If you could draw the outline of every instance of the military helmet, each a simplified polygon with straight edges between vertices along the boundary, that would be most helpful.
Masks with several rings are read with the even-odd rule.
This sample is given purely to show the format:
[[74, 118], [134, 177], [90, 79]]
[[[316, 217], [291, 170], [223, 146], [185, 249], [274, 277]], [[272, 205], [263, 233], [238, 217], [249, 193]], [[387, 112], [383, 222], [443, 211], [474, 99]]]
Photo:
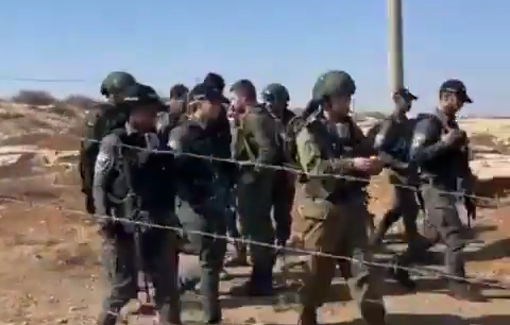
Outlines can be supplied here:
[[264, 102], [285, 102], [283, 103], [290, 101], [290, 96], [288, 91], [286, 87], [281, 84], [277, 83], [272, 83], [265, 87], [261, 94], [261, 96]]
[[346, 71], [333, 70], [325, 73], [320, 76], [316, 82], [313, 88], [312, 95], [314, 100], [321, 100], [327, 97], [338, 95], [353, 95], [356, 90], [356, 86], [354, 81], [350, 75]]
[[130, 74], [126, 72], [120, 71], [115, 71], [108, 74], [104, 80], [101, 85], [100, 91], [102, 95], [107, 97], [111, 95], [117, 95], [123, 92], [129, 87], [134, 85], [137, 83], [135, 78]]
[[147, 85], [139, 84], [138, 83], [126, 88], [125, 91], [119, 94], [122, 100], [125, 105], [129, 106], [130, 109], [136, 108], [153, 107], [153, 105], [159, 106], [160, 104], [162, 107], [163, 104], [159, 96], [153, 88]]

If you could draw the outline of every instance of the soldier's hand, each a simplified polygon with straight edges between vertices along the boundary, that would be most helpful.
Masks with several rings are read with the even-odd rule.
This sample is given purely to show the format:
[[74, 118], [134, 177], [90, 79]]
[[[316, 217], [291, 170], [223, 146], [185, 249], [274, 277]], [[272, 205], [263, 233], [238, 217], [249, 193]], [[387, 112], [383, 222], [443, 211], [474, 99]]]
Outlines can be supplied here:
[[384, 166], [384, 164], [379, 158], [375, 157], [367, 158], [362, 157], [358, 157], [353, 159], [353, 164], [354, 168], [360, 171], [368, 173], [372, 175], [373, 175], [377, 174], [381, 172]]
[[445, 134], [441, 137], [441, 141], [447, 145], [450, 146], [460, 142], [460, 141], [466, 137], [466, 135], [464, 131], [458, 129], [454, 129]]

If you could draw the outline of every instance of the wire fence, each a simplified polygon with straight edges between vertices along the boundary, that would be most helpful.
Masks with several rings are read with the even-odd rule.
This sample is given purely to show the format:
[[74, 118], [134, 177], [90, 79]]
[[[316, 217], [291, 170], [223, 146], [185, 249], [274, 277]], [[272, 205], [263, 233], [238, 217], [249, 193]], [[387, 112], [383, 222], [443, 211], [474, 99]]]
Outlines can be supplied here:
[[[235, 164], [241, 167], [247, 166], [267, 169], [279, 171], [284, 171], [300, 175], [304, 174], [311, 177], [326, 177], [350, 181], [364, 182], [369, 183], [370, 179], [346, 175], [326, 173], [322, 174], [312, 174], [293, 168], [282, 166], [258, 163], [251, 161], [241, 161], [233, 159], [202, 155], [184, 152], [176, 152], [172, 150], [164, 150], [150, 149], [124, 144], [120, 145], [133, 150], [143, 151], [156, 154], [166, 154], [178, 156], [184, 156], [192, 158], [206, 160], [210, 162], [217, 162]], [[253, 241], [241, 238], [236, 238], [210, 233], [190, 230], [190, 233], [226, 240], [230, 242], [240, 242], [246, 244], [257, 245], [291, 252], [301, 254], [313, 255], [337, 259], [346, 260], [353, 262], [365, 263], [371, 266], [386, 268], [395, 268], [395, 264], [357, 261], [349, 257], [329, 254], [321, 252], [295, 248], [287, 248], [276, 245]], [[463, 278], [440, 272], [436, 270], [428, 268], [411, 268], [400, 266], [398, 268], [421, 275], [429, 275], [434, 274], [452, 280], [462, 280], [475, 284], [484, 285], [490, 287], [510, 289], [510, 284], [495, 284], [493, 281], [468, 277]], [[182, 231], [181, 227], [173, 227], [119, 218], [113, 216], [101, 215], [95, 215], [100, 219], [109, 219], [113, 221], [176, 231]], [[501, 201], [495, 198], [472, 195], [467, 195], [474, 199], [492, 203], [494, 207], [498, 207], [502, 206]], [[15, 199], [17, 198], [3, 196], [1, 200], [13, 202], [34, 204], [25, 200]], [[465, 193], [460, 191], [441, 191], [445, 194], [449, 194], [459, 197], [466, 195]], [[418, 187], [401, 184], [394, 184], [392, 185], [415, 191], [419, 191]], [[88, 214], [81, 210], [75, 210], [61, 207], [60, 209], [64, 211], [81, 214]], [[100, 140], [86, 138], [73, 135], [76, 139], [100, 143]], [[45, 204], [38, 203], [34, 206], [41, 206]]]
[[[294, 247], [282, 247], [277, 245], [254, 241], [243, 238], [235, 238], [225, 235], [192, 230], [186, 230], [187, 233], [229, 241], [266, 247], [302, 255], [317, 256], [348, 261], [354, 263], [362, 263], [374, 267], [389, 269], [399, 268], [412, 273], [424, 276], [436, 276], [447, 279], [464, 281], [473, 284], [491, 288], [510, 290], [510, 283], [495, 279], [474, 277], [474, 276], [459, 277], [427, 267], [409, 267], [397, 266], [393, 263], [387, 263], [357, 260], [351, 257], [332, 254]], [[364, 182], [368, 184], [372, 180], [368, 178], [356, 177], [349, 175], [327, 173], [319, 174], [307, 173], [299, 169], [283, 166], [259, 163], [251, 161], [241, 161], [229, 158], [221, 158], [184, 152], [180, 153], [170, 150], [160, 150], [144, 148], [122, 144], [126, 148], [143, 151], [155, 154], [166, 154], [187, 157], [221, 163], [235, 164], [241, 167], [252, 167], [277, 171], [283, 171], [298, 175], [305, 175], [311, 178], [330, 178], [348, 181]], [[0, 196], [0, 202], [24, 204], [29, 204], [32, 208], [45, 207], [52, 207], [68, 213], [90, 215], [83, 210], [67, 208], [53, 203], [42, 203], [6, 196]], [[111, 221], [171, 231], [182, 232], [182, 228], [132, 220], [106, 215], [96, 215], [94, 217]], [[498, 198], [468, 194], [462, 191], [441, 191], [442, 193], [460, 197], [465, 196], [494, 207], [499, 208], [507, 204]], [[65, 80], [37, 79], [32, 79], [27, 81], [46, 82], [83, 82], [78, 79], [74, 81]], [[62, 131], [61, 133], [81, 141], [102, 142], [95, 139], [90, 139], [73, 135]], [[421, 190], [415, 186], [400, 184], [391, 184], [394, 186], [404, 188], [416, 192]]]

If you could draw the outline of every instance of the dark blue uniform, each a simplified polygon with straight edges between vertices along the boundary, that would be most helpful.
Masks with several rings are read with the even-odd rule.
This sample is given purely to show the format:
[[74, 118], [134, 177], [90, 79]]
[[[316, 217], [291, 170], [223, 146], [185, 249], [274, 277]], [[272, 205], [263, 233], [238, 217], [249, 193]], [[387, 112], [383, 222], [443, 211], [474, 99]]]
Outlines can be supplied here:
[[[388, 212], [384, 215], [380, 224], [375, 234], [373, 242], [380, 243], [391, 225], [403, 217], [406, 234], [409, 241], [412, 241], [418, 234], [416, 220], [419, 210], [415, 195], [417, 188], [417, 171], [413, 164], [409, 164], [409, 148], [414, 126], [414, 120], [410, 120], [404, 116], [401, 118], [393, 115], [383, 121], [379, 131], [375, 138], [374, 145], [375, 149], [379, 151], [379, 156], [390, 170], [390, 182], [395, 185], [392, 205]], [[414, 186], [415, 188], [408, 188]]]
[[[218, 182], [217, 166], [207, 160], [181, 155], [176, 157], [176, 166], [179, 171], [179, 177], [177, 187], [177, 214], [190, 242], [185, 251], [199, 255], [201, 267], [201, 293], [204, 297], [203, 301], [205, 322], [210, 323], [219, 323], [222, 318], [219, 300], [219, 281], [226, 249], [226, 241], [222, 238], [215, 238], [198, 234], [192, 231], [205, 232], [224, 236], [226, 232], [225, 219], [225, 202], [217, 196], [216, 189]], [[206, 129], [206, 125], [189, 120], [183, 122], [171, 131], [169, 138], [169, 147], [177, 152], [189, 153], [206, 156], [214, 155], [214, 147]]]
[[[159, 149], [159, 142], [155, 134], [139, 134], [126, 123], [126, 128], [116, 130], [104, 138], [101, 144], [95, 167], [93, 193], [96, 212], [101, 215], [109, 215], [130, 220], [135, 212], [146, 216], [144, 220], [151, 223], [169, 226], [177, 226], [177, 221], [173, 213], [175, 196], [173, 189], [172, 158], [168, 155], [161, 155], [122, 146], [124, 144], [144, 148]], [[99, 325], [116, 324], [116, 314], [131, 298], [136, 298], [138, 290], [138, 274], [140, 266], [137, 262], [135, 236], [133, 224], [115, 222], [109, 219], [100, 219], [103, 241], [102, 245], [103, 261], [111, 286], [110, 294], [105, 301]], [[180, 324], [180, 304], [177, 286], [177, 233], [165, 229], [147, 228], [140, 234], [141, 250], [145, 269], [152, 281], [155, 288], [155, 303], [160, 312], [162, 324]], [[138, 203], [136, 207], [128, 206], [128, 195], [133, 195]]]
[[[459, 198], [457, 194], [451, 194], [445, 192], [462, 192], [471, 193], [473, 176], [469, 166], [469, 154], [468, 139], [465, 132], [461, 131], [455, 119], [446, 115], [438, 109], [435, 114], [421, 120], [416, 125], [410, 149], [410, 159], [419, 167], [420, 173], [421, 185], [426, 215], [424, 234], [428, 241], [422, 244], [421, 249], [426, 250], [441, 240], [446, 244], [445, 261], [445, 267], [448, 274], [459, 277], [465, 277], [465, 263], [463, 255], [465, 244], [463, 237], [463, 226], [456, 207]], [[465, 291], [466, 286], [458, 281], [451, 281], [450, 286], [453, 294], [468, 297], [469, 291]], [[416, 254], [412, 254], [408, 251], [400, 257], [400, 264], [406, 265], [413, 261]], [[455, 132], [454, 141], [443, 141], [442, 136], [448, 132]]]

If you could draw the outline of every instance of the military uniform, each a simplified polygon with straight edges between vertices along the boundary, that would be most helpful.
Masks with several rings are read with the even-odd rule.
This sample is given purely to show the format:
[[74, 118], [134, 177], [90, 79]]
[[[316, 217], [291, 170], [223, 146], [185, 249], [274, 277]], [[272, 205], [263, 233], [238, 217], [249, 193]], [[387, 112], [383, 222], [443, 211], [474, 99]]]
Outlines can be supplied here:
[[[464, 131], [460, 130], [455, 118], [438, 110], [433, 114], [419, 121], [416, 126], [410, 150], [411, 160], [420, 168], [420, 178], [422, 182], [422, 192], [426, 214], [424, 234], [429, 240], [421, 249], [427, 249], [442, 239], [446, 246], [445, 265], [447, 273], [459, 277], [466, 277], [463, 254], [465, 243], [463, 236], [463, 226], [456, 207], [457, 195], [443, 192], [459, 192], [472, 193], [473, 187], [473, 177], [469, 164], [469, 154], [468, 139]], [[452, 281], [450, 283], [451, 294], [458, 298], [470, 300], [481, 300], [481, 297], [462, 281]], [[442, 85], [441, 91], [456, 93], [465, 102], [471, 103], [471, 99], [467, 96], [464, 84], [457, 80], [449, 80]], [[400, 264], [407, 265], [413, 260], [413, 255], [407, 252], [400, 257]], [[453, 137], [445, 141], [442, 136], [449, 132], [453, 132]], [[474, 207], [468, 199], [468, 212], [473, 213]]]
[[[173, 213], [174, 193], [168, 190], [169, 184], [173, 183], [172, 157], [168, 155], [160, 155], [127, 147], [122, 144], [151, 149], [160, 149], [158, 137], [153, 133], [141, 133], [136, 131], [131, 124], [127, 123], [124, 128], [115, 130], [103, 139], [95, 166], [93, 192], [95, 207], [98, 214], [129, 220], [135, 219], [164, 226], [176, 226], [178, 222]], [[180, 324], [180, 302], [177, 287], [177, 236], [175, 232], [163, 229], [139, 227], [129, 223], [121, 223], [108, 219], [99, 219], [102, 237], [102, 259], [111, 287], [110, 294], [104, 302], [103, 310], [98, 325], [115, 325], [118, 312], [129, 300], [137, 297], [139, 271], [149, 274], [155, 289], [155, 303], [161, 314], [160, 324]], [[138, 86], [129, 93], [141, 96], [146, 94]]]
[[[270, 244], [274, 243], [274, 231], [271, 218], [272, 198], [274, 179], [274, 171], [261, 167], [246, 166], [241, 168], [237, 187], [238, 201], [238, 209], [242, 233], [250, 240]], [[236, 160], [249, 161], [256, 163], [273, 165], [277, 164], [279, 155], [275, 122], [264, 107], [260, 106], [247, 107], [247, 112], [240, 122], [237, 135]], [[269, 294], [272, 290], [272, 269], [274, 262], [274, 254], [273, 249], [256, 245], [249, 245], [253, 266], [251, 277], [247, 289], [251, 294]]]
[[82, 181], [82, 191], [85, 195], [86, 202], [85, 203], [87, 212], [93, 214], [95, 210], [92, 195], [92, 186], [95, 161], [99, 151], [99, 141], [107, 134], [115, 128], [122, 127], [126, 121], [127, 117], [123, 109], [119, 104], [121, 100], [116, 94], [137, 83], [134, 77], [126, 72], [114, 71], [107, 75], [101, 85], [100, 93], [109, 99], [109, 103], [95, 105], [88, 110], [85, 119], [84, 134], [80, 146], [80, 151], [79, 168]]
[[413, 166], [408, 164], [408, 142], [411, 138], [406, 135], [411, 132], [409, 119], [405, 117], [401, 119], [393, 115], [382, 122], [381, 129], [376, 138], [375, 148], [380, 150], [380, 156], [389, 168], [389, 173], [390, 183], [395, 185], [392, 205], [390, 209], [383, 217], [380, 225], [375, 236], [375, 241], [380, 242], [389, 228], [395, 222], [402, 216], [403, 217], [407, 238], [414, 238], [417, 234], [416, 218], [419, 210], [415, 195], [416, 190], [406, 188], [410, 186], [416, 186], [417, 176], [417, 171]]
[[[176, 167], [179, 172], [177, 187], [177, 214], [190, 243], [184, 251], [199, 255], [201, 269], [200, 290], [203, 297], [204, 314], [205, 322], [211, 324], [220, 322], [222, 318], [219, 296], [219, 281], [226, 249], [226, 241], [222, 238], [214, 238], [193, 232], [203, 232], [224, 236], [226, 232], [225, 217], [225, 203], [222, 198], [217, 197], [216, 188], [218, 184], [218, 166], [207, 160], [184, 156], [176, 157]], [[172, 130], [169, 137], [169, 146], [173, 151], [207, 156], [211, 156], [215, 154], [213, 142], [206, 129], [207, 124], [191, 117]], [[208, 99], [223, 98], [222, 94], [206, 88], [202, 85], [198, 85], [191, 91], [190, 96], [203, 97]], [[187, 274], [183, 274], [181, 283], [189, 283], [194, 276]]]
[[[406, 89], [401, 89], [394, 94], [397, 105], [396, 111], [377, 126], [377, 130], [374, 141], [374, 148], [379, 151], [379, 156], [388, 168], [389, 180], [393, 187], [393, 191], [391, 207], [383, 216], [371, 241], [375, 245], [380, 245], [389, 228], [402, 217], [404, 224], [409, 253], [413, 253], [415, 245], [419, 245], [420, 237], [416, 222], [419, 210], [416, 194], [418, 190], [418, 173], [415, 165], [409, 163], [409, 148], [416, 119], [408, 119], [405, 113], [410, 109], [412, 101], [418, 98]], [[409, 289], [414, 289], [415, 283], [410, 280], [407, 272], [397, 269], [390, 273], [403, 285]]]
[[[275, 171], [272, 196], [272, 202], [273, 208], [272, 212], [275, 225], [276, 243], [281, 246], [285, 246], [291, 234], [292, 218], [291, 213], [295, 195], [296, 187], [295, 189], [296, 178], [294, 174], [287, 171]], [[295, 116], [293, 112], [287, 108], [290, 97], [288, 91], [283, 85], [274, 83], [268, 85], [262, 92], [262, 97], [266, 105], [276, 122], [277, 132], [281, 137], [278, 149], [283, 150], [283, 139], [286, 135], [286, 130], [289, 123]], [[283, 151], [280, 157], [279, 165], [284, 165], [288, 162]]]
[[[337, 260], [327, 257], [311, 255], [309, 262], [310, 273], [306, 275], [301, 294], [302, 313], [299, 322], [304, 325], [316, 325], [316, 309], [321, 306], [330, 287], [337, 264], [346, 279], [352, 296], [358, 303], [363, 317], [368, 324], [384, 324], [385, 311], [377, 278], [373, 270], [364, 263], [372, 262], [372, 252], [369, 247], [366, 224], [370, 216], [366, 204], [365, 182], [354, 181], [315, 176], [324, 173], [329, 173], [359, 177], [370, 177], [356, 170], [351, 158], [370, 156], [372, 150], [367, 144], [361, 131], [349, 117], [336, 124], [319, 117], [310, 121], [297, 133], [296, 144], [298, 161], [301, 167], [309, 175], [302, 180], [305, 199], [299, 209], [306, 225], [304, 242], [307, 249], [327, 254], [354, 258], [356, 261], [347, 263], [343, 260]], [[313, 96], [320, 99], [327, 95], [339, 94], [352, 95], [356, 86], [348, 74], [340, 71], [333, 71], [321, 76], [314, 88], [319, 94]]]

